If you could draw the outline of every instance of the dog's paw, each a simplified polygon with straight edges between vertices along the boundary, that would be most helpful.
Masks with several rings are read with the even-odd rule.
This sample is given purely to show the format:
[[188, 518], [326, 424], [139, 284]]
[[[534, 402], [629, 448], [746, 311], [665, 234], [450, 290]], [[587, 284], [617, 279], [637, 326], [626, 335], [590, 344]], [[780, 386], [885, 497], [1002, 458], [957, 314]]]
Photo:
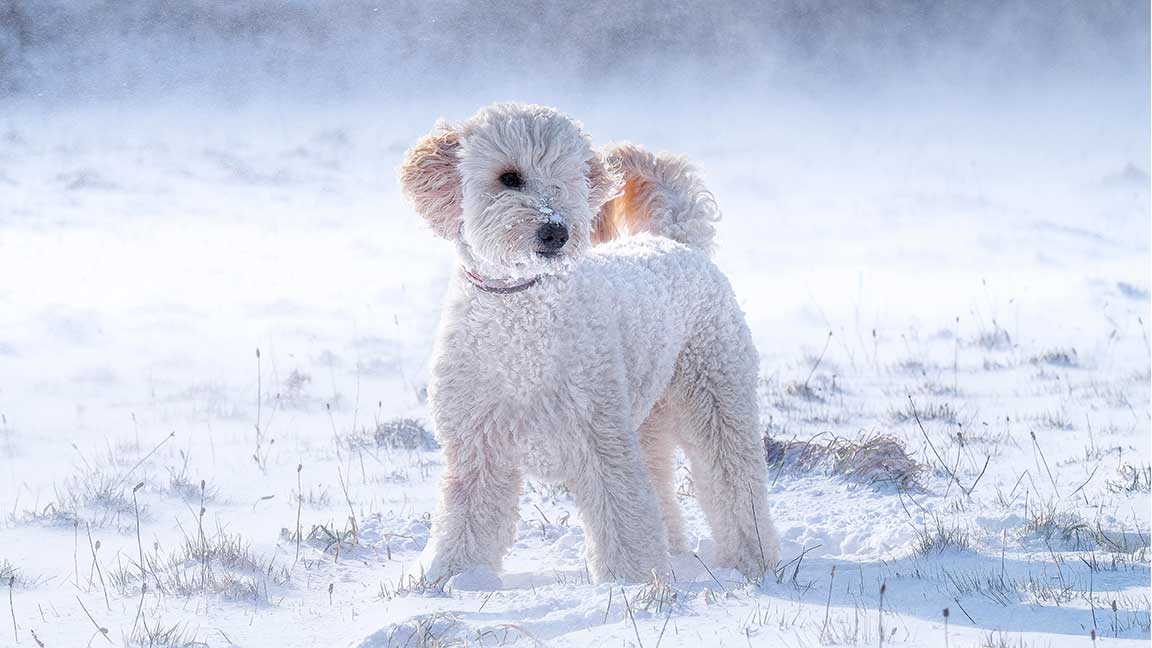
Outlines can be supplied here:
[[463, 591], [490, 591], [502, 589], [503, 583], [499, 575], [489, 568], [481, 566], [470, 568], [453, 576], [447, 581], [447, 589]]
[[713, 568], [727, 568], [737, 570], [748, 580], [759, 581], [775, 569], [779, 561], [780, 545], [774, 530], [768, 525], [759, 535], [749, 534], [739, 542], [733, 542], [715, 543], [708, 539], [702, 539], [698, 547], [698, 555]]
[[774, 535], [768, 542], [759, 541], [753, 546], [747, 546], [741, 549], [729, 564], [737, 569], [747, 578], [754, 580], [760, 580], [773, 571], [779, 563], [780, 546]]
[[465, 591], [474, 591], [479, 590], [488, 591], [502, 588], [501, 578], [490, 566], [476, 563], [453, 553], [439, 551], [431, 542], [421, 554], [415, 567], [416, 572], [425, 583], [444, 589], [453, 589]]
[[412, 571], [413, 575], [418, 577], [426, 583], [444, 586], [450, 578], [461, 570], [453, 568], [452, 561], [438, 551], [434, 544], [430, 542], [419, 557]]

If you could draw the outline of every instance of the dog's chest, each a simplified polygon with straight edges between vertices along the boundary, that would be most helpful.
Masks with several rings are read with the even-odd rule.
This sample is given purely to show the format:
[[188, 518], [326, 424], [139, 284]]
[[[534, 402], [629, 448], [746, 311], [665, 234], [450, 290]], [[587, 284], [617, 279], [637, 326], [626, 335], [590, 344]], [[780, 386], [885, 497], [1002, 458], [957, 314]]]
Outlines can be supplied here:
[[460, 327], [451, 329], [439, 348], [436, 371], [435, 407], [441, 411], [452, 412], [451, 421], [467, 421], [463, 427], [493, 431], [505, 443], [527, 472], [539, 478], [562, 479], [571, 462], [564, 451], [580, 444], [569, 436], [573, 435], [571, 382], [585, 358], [573, 358], [573, 336], [561, 334], [554, 314], [521, 313], [516, 317], [493, 317], [488, 311], [464, 313]]
[[512, 403], [526, 403], [539, 397], [540, 393], [557, 379], [556, 372], [562, 368], [556, 360], [565, 353], [561, 350], [567, 342], [558, 332], [555, 312], [526, 309], [518, 312], [496, 309], [474, 308], [466, 312], [464, 321], [453, 338], [450, 352], [454, 375], [469, 382], [479, 402]]

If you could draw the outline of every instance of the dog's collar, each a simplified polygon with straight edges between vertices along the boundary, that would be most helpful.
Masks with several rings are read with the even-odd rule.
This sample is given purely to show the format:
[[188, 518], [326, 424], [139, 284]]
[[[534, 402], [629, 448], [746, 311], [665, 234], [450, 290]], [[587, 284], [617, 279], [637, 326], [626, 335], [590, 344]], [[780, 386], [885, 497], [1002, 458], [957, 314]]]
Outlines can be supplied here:
[[522, 283], [507, 285], [503, 285], [492, 282], [485, 279], [461, 266], [461, 270], [466, 279], [477, 289], [485, 292], [502, 295], [518, 293], [530, 288], [539, 281], [539, 277], [534, 277]]

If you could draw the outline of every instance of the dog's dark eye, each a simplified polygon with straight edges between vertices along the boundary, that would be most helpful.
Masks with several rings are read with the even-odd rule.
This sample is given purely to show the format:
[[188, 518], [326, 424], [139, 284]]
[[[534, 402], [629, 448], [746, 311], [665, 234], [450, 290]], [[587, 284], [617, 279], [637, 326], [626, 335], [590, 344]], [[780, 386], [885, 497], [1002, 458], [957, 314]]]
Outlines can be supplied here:
[[499, 180], [503, 186], [513, 189], [517, 189], [523, 187], [523, 180], [519, 173], [515, 171], [508, 171], [503, 173], [499, 176]]

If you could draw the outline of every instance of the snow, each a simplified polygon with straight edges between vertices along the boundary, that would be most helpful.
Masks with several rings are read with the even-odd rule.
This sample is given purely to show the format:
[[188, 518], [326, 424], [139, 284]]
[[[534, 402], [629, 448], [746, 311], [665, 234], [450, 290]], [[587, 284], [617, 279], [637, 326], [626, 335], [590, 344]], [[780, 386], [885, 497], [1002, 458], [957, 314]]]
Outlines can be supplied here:
[[[69, 101], [65, 87], [0, 98], [0, 574], [15, 576], [0, 645], [101, 646], [101, 626], [112, 645], [296, 646], [513, 645], [757, 646], [879, 645], [951, 646], [1085, 646], [1094, 627], [1099, 645], [1146, 646], [1150, 637], [1150, 244], [1148, 76], [1116, 72], [1100, 83], [1056, 70], [1035, 86], [924, 87], [913, 80], [870, 91], [747, 90], [679, 96], [674, 83], [636, 93], [616, 82], [568, 87], [565, 82], [478, 88], [473, 80], [453, 94], [382, 98], [372, 92], [295, 100], [289, 90], [243, 98], [117, 95], [110, 82], [91, 92], [101, 100]], [[440, 118], [461, 118], [512, 89], [513, 98], [553, 103], [582, 120], [596, 143], [623, 140], [684, 153], [697, 163], [723, 211], [716, 257], [740, 297], [761, 354], [761, 409], [766, 433], [779, 442], [855, 443], [890, 434], [926, 469], [908, 489], [847, 476], [827, 459], [801, 469], [773, 464], [770, 499], [786, 563], [758, 583], [710, 566], [711, 545], [686, 465], [678, 470], [693, 553], [672, 558], [676, 577], [645, 584], [589, 584], [582, 556], [584, 537], [571, 496], [561, 485], [526, 482], [517, 537], [502, 574], [467, 572], [440, 591], [419, 580], [442, 459], [424, 434], [426, 365], [452, 260], [451, 245], [435, 238], [400, 198], [394, 175], [404, 150]]]

